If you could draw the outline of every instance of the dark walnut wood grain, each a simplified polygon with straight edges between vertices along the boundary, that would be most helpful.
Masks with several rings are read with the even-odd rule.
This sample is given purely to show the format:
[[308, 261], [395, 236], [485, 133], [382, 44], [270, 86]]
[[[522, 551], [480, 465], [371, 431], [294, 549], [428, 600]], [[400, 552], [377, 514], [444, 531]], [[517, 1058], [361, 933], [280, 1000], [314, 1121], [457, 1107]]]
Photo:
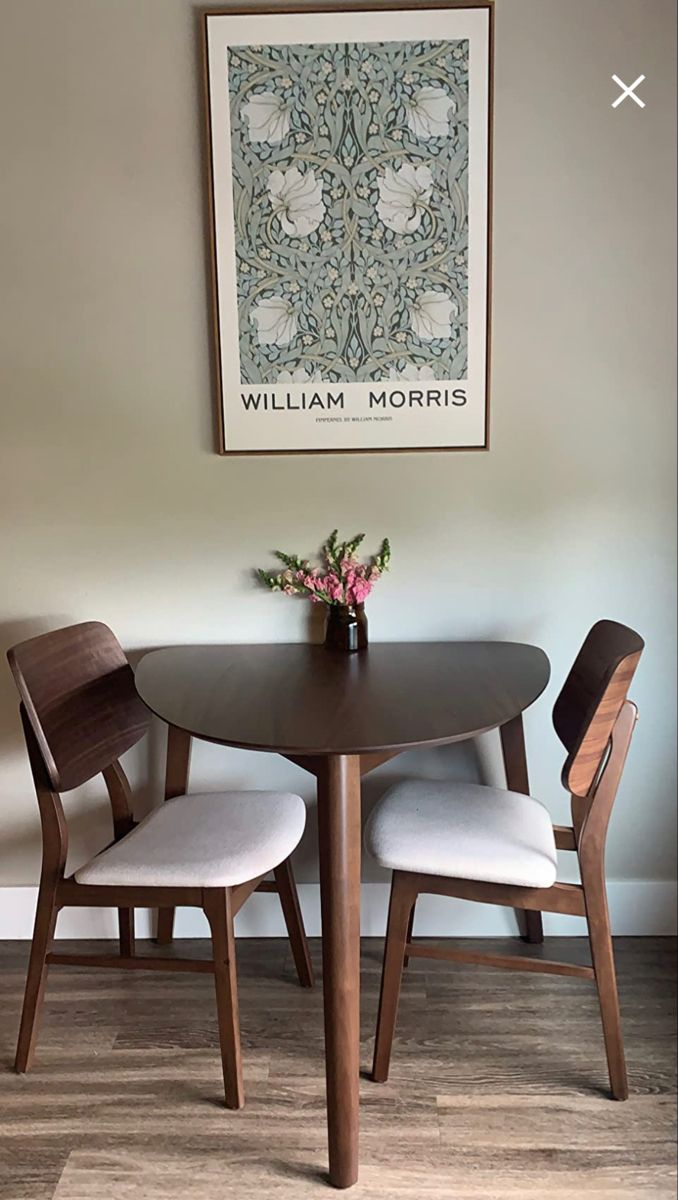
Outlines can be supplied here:
[[253, 645], [178, 647], [151, 652], [143, 658], [136, 671], [136, 686], [145, 703], [166, 721], [204, 739], [240, 747], [298, 755], [361, 754], [439, 744], [468, 738], [504, 724], [530, 705], [547, 686], [550, 671], [547, 656], [537, 647], [511, 643], [378, 643], [355, 655], [342, 654], [314, 645]]
[[[605, 881], [605, 844], [609, 821], [637, 718], [636, 706], [626, 697], [645, 643], [633, 630], [609, 620], [595, 624], [583, 644], [554, 707], [554, 725], [568, 753], [561, 780], [571, 792], [573, 826], [553, 828], [557, 847], [578, 854], [581, 884], [557, 883], [548, 888], [526, 888], [483, 881], [395, 871], [393, 877], [373, 1067], [374, 1082], [387, 1081], [404, 966], [413, 958], [420, 957], [479, 962], [506, 969], [581, 975], [596, 982], [613, 1098], [625, 1101], [629, 1093]], [[522, 909], [528, 915], [551, 911], [581, 916], [587, 920], [592, 965], [573, 971], [569, 964], [542, 959], [537, 964], [527, 958], [460, 953], [456, 950], [423, 948], [412, 942], [412, 913], [420, 894], [435, 894]], [[508, 785], [521, 792], [529, 792], [521, 720], [518, 716], [501, 730]], [[529, 940], [538, 941], [541, 927], [528, 927]]]
[[[522, 712], [501, 727], [500, 734], [506, 781], [506, 785], [509, 790], [529, 795], [530, 793]], [[544, 939], [541, 912], [525, 910], [519, 918], [524, 939], [533, 944], [541, 944]]]
[[593, 783], [644, 647], [644, 641], [636, 632], [617, 622], [602, 620], [592, 627], [561, 690], [553, 710], [553, 722], [557, 733], [568, 752], [562, 775], [563, 786], [572, 793], [582, 797], [586, 796]]
[[[375, 643], [359, 654], [347, 655], [318, 646], [279, 645], [179, 647], [150, 653], [139, 664], [135, 683], [148, 706], [176, 729], [221, 744], [280, 753], [314, 775], [318, 783], [319, 855], [322, 916], [327, 1102], [330, 1180], [338, 1188], [350, 1187], [358, 1177], [359, 918], [360, 904], [360, 777], [405, 749], [462, 740], [514, 721], [537, 698], [549, 680], [547, 655], [534, 647], [508, 643]], [[528, 779], [522, 739], [515, 739], [508, 768], [519, 782]], [[165, 914], [160, 925], [164, 941], [169, 935], [171, 914]]]
[[[188, 793], [192, 743], [191, 736], [183, 730], [170, 725], [167, 732], [167, 746], [164, 801], [166, 801]], [[156, 941], [160, 945], [167, 945], [172, 941], [174, 922], [174, 908], [161, 908], [158, 913]]]
[[[233, 920], [243, 903], [261, 883], [260, 878], [229, 888], [88, 886], [66, 877], [68, 827], [60, 793], [102, 773], [111, 804], [114, 841], [122, 839], [134, 826], [129, 785], [117, 756], [140, 740], [151, 718], [135, 690], [131, 668], [113, 632], [101, 623], [92, 622], [54, 631], [15, 646], [7, 654], [21, 697], [20, 713], [41, 817], [43, 849], [39, 894], [15, 1062], [16, 1072], [27, 1073], [34, 1059], [49, 965], [132, 969], [177, 969], [173, 962], [137, 958], [134, 935], [134, 907], [201, 906], [212, 930], [214, 975], [226, 1102], [228, 1108], [241, 1108], [244, 1100], [240, 1051]], [[59, 910], [69, 906], [118, 907], [120, 955], [69, 956], [54, 951], [55, 928]], [[312, 973], [291, 864], [277, 868], [274, 889], [280, 891], [285, 919], [292, 930], [302, 982], [311, 985]], [[179, 796], [187, 779], [190, 741], [183, 733], [171, 740], [166, 795]], [[204, 972], [205, 963], [183, 960], [178, 970]]]
[[50, 785], [62, 793], [84, 783], [113, 763], [128, 749], [137, 743], [147, 730], [151, 716], [135, 690], [133, 672], [121, 647], [111, 630], [100, 622], [88, 622], [36, 636], [8, 650], [8, 661], [45, 765]]

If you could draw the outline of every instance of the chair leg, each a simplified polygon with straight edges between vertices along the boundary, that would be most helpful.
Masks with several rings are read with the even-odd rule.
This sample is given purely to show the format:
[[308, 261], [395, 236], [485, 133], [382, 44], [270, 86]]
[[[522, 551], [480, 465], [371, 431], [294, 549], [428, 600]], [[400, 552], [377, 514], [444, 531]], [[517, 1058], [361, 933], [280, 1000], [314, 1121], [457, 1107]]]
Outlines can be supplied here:
[[[416, 906], [416, 900], [412, 906], [407, 929], [406, 942], [409, 943], [412, 941]], [[404, 960], [404, 968], [409, 967], [409, 956], [405, 955]]]
[[404, 954], [409, 920], [416, 898], [400, 873], [394, 872], [392, 882], [382, 976], [372, 1074], [374, 1082], [385, 1082], [388, 1077], [404, 961]]
[[21, 1021], [15, 1061], [15, 1070], [19, 1073], [25, 1073], [30, 1069], [34, 1056], [43, 1004], [47, 972], [46, 957], [52, 947], [58, 913], [53, 889], [40, 887], [38, 898]]
[[161, 945], [168, 945], [172, 943], [173, 939], [174, 924], [175, 912], [175, 908], [161, 908], [158, 910], [156, 934], [156, 944]]
[[134, 957], [135, 951], [135, 925], [134, 908], [118, 908], [119, 937], [120, 953], [122, 957]]
[[584, 872], [582, 874], [587, 911], [589, 939], [601, 1014], [612, 1096], [616, 1100], [622, 1101], [628, 1099], [629, 1093], [613, 947], [610, 927], [605, 885], [603, 880], [587, 884]]
[[239, 1020], [234, 929], [230, 889], [209, 889], [204, 892], [204, 909], [210, 925], [212, 938], [217, 1011], [224, 1080], [226, 1108], [239, 1110], [244, 1104], [244, 1095]]
[[541, 912], [533, 910], [524, 910], [522, 914], [523, 924], [523, 929], [521, 932], [522, 939], [529, 944], [543, 944], [544, 940], [543, 921]]
[[[529, 795], [530, 791], [522, 714], [521, 713], [499, 728], [507, 786], [509, 790]], [[542, 918], [539, 912], [516, 910], [522, 940], [532, 944], [542, 944], [544, 940]]]
[[300, 985], [307, 988], [314, 987], [314, 976], [294, 875], [289, 857], [274, 870], [274, 875]]

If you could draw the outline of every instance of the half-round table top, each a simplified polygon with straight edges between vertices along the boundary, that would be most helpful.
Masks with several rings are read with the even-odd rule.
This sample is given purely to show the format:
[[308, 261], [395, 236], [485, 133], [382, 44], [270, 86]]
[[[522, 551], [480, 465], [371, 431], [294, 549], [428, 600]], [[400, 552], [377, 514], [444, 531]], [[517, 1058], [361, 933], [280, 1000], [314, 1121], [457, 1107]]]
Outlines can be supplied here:
[[549, 660], [541, 648], [509, 642], [373, 643], [364, 651], [347, 654], [308, 644], [255, 644], [184, 646], [153, 651], [145, 655], [136, 669], [136, 688], [147, 706], [163, 720], [201, 739], [232, 746], [302, 756], [338, 754], [354, 755], [460, 741], [505, 724], [530, 706], [546, 687], [550, 674]]

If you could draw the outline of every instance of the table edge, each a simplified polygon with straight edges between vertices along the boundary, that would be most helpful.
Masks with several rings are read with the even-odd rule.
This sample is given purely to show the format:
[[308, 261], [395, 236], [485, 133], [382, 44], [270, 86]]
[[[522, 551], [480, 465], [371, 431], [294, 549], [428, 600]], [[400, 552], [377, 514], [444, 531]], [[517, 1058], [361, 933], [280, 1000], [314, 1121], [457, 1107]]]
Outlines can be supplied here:
[[[254, 743], [208, 736], [183, 725], [176, 725], [152, 707], [137, 688], [141, 700], [153, 715], [166, 724], [179, 729], [193, 738], [213, 744], [254, 752], [279, 754], [284, 757], [315, 758], [352, 757], [392, 751], [394, 756], [412, 750], [452, 744], [469, 740], [496, 729], [526, 711], [541, 697], [548, 686], [551, 676], [551, 665], [547, 654], [542, 648], [529, 643], [501, 641], [494, 639], [486, 641], [467, 640], [416, 642], [378, 642], [373, 645], [437, 645], [441, 646], [460, 645], [492, 646], [501, 645], [521, 647], [536, 651], [542, 656], [546, 666], [546, 675], [543, 685], [526, 705], [506, 717], [506, 722], [494, 723], [457, 735], [397, 743], [376, 743], [355, 748], [311, 748], [302, 745], [282, 747], [270, 744]], [[320, 647], [321, 643], [249, 643], [204, 643], [171, 647], [159, 647], [144, 654], [135, 667], [135, 687], [137, 673], [144, 660], [158, 653], [173, 649], [188, 649], [243, 646], [301, 646], [316, 645]]]

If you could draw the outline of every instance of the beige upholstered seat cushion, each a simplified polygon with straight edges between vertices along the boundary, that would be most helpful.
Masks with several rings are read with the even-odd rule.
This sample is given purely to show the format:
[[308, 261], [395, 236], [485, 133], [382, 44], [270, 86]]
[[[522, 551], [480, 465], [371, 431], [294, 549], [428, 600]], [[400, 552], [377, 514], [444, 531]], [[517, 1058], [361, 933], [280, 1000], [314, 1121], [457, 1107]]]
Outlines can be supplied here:
[[396, 785], [386, 793], [371, 815], [365, 834], [366, 848], [381, 865], [389, 869], [530, 887], [548, 888], [555, 882], [557, 859], [551, 819], [545, 807], [537, 800], [521, 794], [474, 784], [411, 780]]
[[185, 795], [169, 801], [157, 808], [123, 839], [102, 852], [74, 874], [78, 883], [93, 885], [192, 887], [226, 887], [249, 881], [267, 873], [290, 855], [300, 840], [305, 826], [306, 810], [303, 800], [298, 795], [258, 791]]

